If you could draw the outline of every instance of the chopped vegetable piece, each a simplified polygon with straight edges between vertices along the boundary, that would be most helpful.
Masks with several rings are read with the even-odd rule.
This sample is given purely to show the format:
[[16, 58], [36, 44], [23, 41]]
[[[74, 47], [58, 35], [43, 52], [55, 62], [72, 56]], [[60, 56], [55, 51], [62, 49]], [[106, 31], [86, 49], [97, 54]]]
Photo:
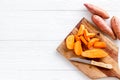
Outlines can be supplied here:
[[87, 50], [81, 53], [83, 54], [80, 54], [84, 57], [91, 58], [103, 58], [109, 55], [108, 54], [108, 53], [101, 49], [90, 49], [92, 50]]
[[78, 29], [78, 34], [76, 35], [83, 35], [84, 31], [85, 28], [83, 24], [81, 24], [79, 30]]
[[81, 43], [82, 42], [78, 41], [76, 43], [75, 41], [74, 50], [75, 54], [79, 56], [79, 54], [80, 56], [82, 52], [82, 48]]
[[78, 35], [74, 35], [76, 41], [80, 41], [80, 37]]
[[74, 35], [69, 35], [66, 39], [66, 45], [68, 49], [73, 49], [74, 47]]
[[87, 36], [88, 37], [92, 38], [95, 37], [96, 34], [94, 33], [88, 33]]
[[106, 48], [106, 46], [105, 42], [95, 42], [94, 47], [97, 48]]
[[93, 38], [89, 41], [88, 45], [88, 49], [91, 49], [93, 47], [94, 43], [99, 41], [99, 39], [97, 38]]
[[84, 36], [87, 41], [90, 41], [90, 38], [86, 35], [88, 35], [88, 32], [86, 28], [84, 31]]
[[86, 45], [88, 44], [88, 43], [83, 36], [80, 36], [81, 41]]

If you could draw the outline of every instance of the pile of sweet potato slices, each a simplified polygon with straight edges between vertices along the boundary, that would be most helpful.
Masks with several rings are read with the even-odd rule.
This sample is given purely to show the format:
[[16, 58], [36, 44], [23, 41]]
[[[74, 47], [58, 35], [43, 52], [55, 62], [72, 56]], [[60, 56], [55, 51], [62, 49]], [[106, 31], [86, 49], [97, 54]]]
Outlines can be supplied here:
[[[77, 56], [81, 56], [89, 58], [102, 58], [107, 56], [108, 54], [103, 50], [101, 49], [106, 48], [106, 43], [101, 41], [100, 40], [100, 39], [95, 37], [96, 35], [97, 34], [93, 33], [88, 32], [88, 31], [83, 24], [81, 24], [79, 29], [77, 33], [78, 34], [72, 35], [74, 34], [69, 35], [66, 39], [66, 47], [69, 49], [74, 51], [74, 52]], [[83, 48], [86, 47], [86, 48], [84, 51]]]

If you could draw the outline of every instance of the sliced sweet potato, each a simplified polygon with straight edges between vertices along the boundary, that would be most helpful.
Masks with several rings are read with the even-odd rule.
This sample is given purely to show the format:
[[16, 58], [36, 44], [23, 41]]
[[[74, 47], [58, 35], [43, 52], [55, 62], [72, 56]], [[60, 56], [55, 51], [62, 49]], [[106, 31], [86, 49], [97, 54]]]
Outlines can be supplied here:
[[90, 39], [90, 38], [84, 35], [84, 37], [89, 43]]
[[87, 29], [85, 29], [84, 32], [84, 36], [87, 41], [90, 41], [90, 39], [87, 35], [89, 34]]
[[94, 43], [99, 41], [101, 39], [97, 38], [93, 38], [89, 41], [88, 45], [88, 49], [91, 49], [93, 47]]
[[96, 34], [94, 33], [89, 33], [88, 32], [87, 37], [91, 38], [95, 37]]
[[75, 41], [74, 50], [75, 54], [79, 56], [79, 54], [80, 56], [82, 52], [82, 48], [81, 43], [82, 42], [78, 41], [76, 43]]
[[74, 41], [74, 35], [69, 35], [66, 39], [66, 45], [68, 49], [73, 49], [74, 47], [74, 43], [75, 39]]
[[95, 48], [106, 48], [106, 43], [104, 42], [95, 42], [94, 45]]
[[83, 24], [81, 24], [79, 30], [78, 29], [78, 34], [76, 35], [81, 35], [79, 36], [83, 35], [84, 31], [85, 28]]
[[86, 45], [88, 44], [88, 43], [83, 36], [80, 36], [81, 41]]
[[80, 54], [84, 57], [91, 58], [103, 58], [109, 55], [108, 54], [108, 53], [101, 49], [90, 49], [92, 50], [87, 50], [81, 53], [83, 54]]
[[80, 37], [78, 35], [74, 35], [75, 39], [75, 41], [80, 41]]

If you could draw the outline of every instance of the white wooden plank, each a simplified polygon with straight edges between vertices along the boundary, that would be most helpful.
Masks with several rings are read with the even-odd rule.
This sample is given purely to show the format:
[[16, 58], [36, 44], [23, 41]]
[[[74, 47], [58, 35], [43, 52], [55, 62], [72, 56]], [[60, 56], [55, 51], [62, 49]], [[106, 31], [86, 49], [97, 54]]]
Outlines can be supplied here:
[[[30, 69], [32, 70], [10, 70], [12, 71], [4, 70], [0, 71], [0, 79], [3, 80], [42, 80], [40, 79], [45, 80], [68, 80], [66, 79], [72, 80], [70, 79], [75, 80], [80, 80], [78, 79], [83, 80], [92, 80], [90, 79], [85, 75], [81, 72], [77, 71], [44, 71], [34, 70]], [[112, 80], [119, 80], [115, 78], [110, 77], [112, 78], [108, 78], [96, 79], [97, 80], [109, 80], [107, 79]]]
[[[44, 70], [51, 70], [55, 71], [59, 70], [66, 71], [76, 71], [76, 69], [64, 58], [57, 52], [56, 51], [57, 46], [59, 45], [60, 41], [0, 41], [0, 70], [17, 70], [15, 69], [24, 70], [41, 70], [39, 71]], [[120, 62], [120, 57], [119, 60]]]
[[[90, 79], [82, 73], [78, 71], [35, 71], [29, 70], [31, 71], [19, 71], [18, 80], [35, 80], [33, 79], [37, 80], [41, 80], [39, 79], [46, 80], [69, 80], [67, 79], [72, 80], [92, 80]], [[98, 80], [109, 80], [107, 79], [112, 80], [119, 80], [115, 78], [104, 78], [102, 79], [95, 79]]]
[[[91, 21], [90, 16], [92, 15], [88, 12], [84, 11], [4, 11], [0, 13], [0, 40], [62, 40], [75, 26], [83, 17], [85, 17], [89, 20]], [[110, 16], [115, 15], [120, 16], [120, 12], [113, 12], [109, 11], [109, 13], [112, 15]]]
[[84, 3], [86, 2], [95, 4], [104, 8], [107, 10], [111, 10], [116, 11], [114, 10], [119, 10], [119, 0], [111, 0], [109, 1], [105, 0], [107, 1], [103, 0], [1, 0], [0, 3], [0, 10], [4, 11], [5, 10], [83, 10], [86, 8], [83, 6], [83, 2]]
[[15, 69], [26, 70], [32, 69], [35, 70], [60, 70], [64, 71], [75, 70], [74, 67], [71, 67], [71, 64], [58, 53], [57, 53], [56, 49], [59, 43], [59, 41], [0, 41], [1, 45], [0, 43], [0, 70], [17, 70]]

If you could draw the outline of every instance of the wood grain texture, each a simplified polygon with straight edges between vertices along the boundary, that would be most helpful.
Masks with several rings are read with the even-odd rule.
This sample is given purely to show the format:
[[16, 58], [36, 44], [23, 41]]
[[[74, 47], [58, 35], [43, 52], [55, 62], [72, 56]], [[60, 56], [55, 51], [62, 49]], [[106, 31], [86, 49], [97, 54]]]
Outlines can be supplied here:
[[[85, 25], [86, 29], [88, 29], [89, 32], [93, 32], [97, 34], [96, 37], [100, 38], [100, 40], [106, 42], [107, 47], [104, 49], [104, 50], [110, 55], [106, 57], [98, 60], [99, 61], [100, 61], [111, 64], [113, 65], [113, 69], [109, 70], [93, 66], [81, 63], [73, 62], [71, 60], [71, 63], [75, 66], [81, 71], [87, 75], [89, 77], [93, 79], [105, 77], [116, 77], [120, 79], [120, 71], [118, 67], [118, 49], [116, 45], [109, 39], [106, 37], [100, 32], [99, 31], [99, 30], [94, 27], [93, 26], [92, 24], [88, 22], [84, 17], [71, 32], [70, 34], [76, 34], [78, 30], [78, 28], [79, 28], [81, 24]], [[65, 40], [64, 40], [57, 49], [58, 52], [68, 59], [71, 57], [75, 57], [76, 56], [73, 51], [71, 51], [67, 49], [65, 44]]]

